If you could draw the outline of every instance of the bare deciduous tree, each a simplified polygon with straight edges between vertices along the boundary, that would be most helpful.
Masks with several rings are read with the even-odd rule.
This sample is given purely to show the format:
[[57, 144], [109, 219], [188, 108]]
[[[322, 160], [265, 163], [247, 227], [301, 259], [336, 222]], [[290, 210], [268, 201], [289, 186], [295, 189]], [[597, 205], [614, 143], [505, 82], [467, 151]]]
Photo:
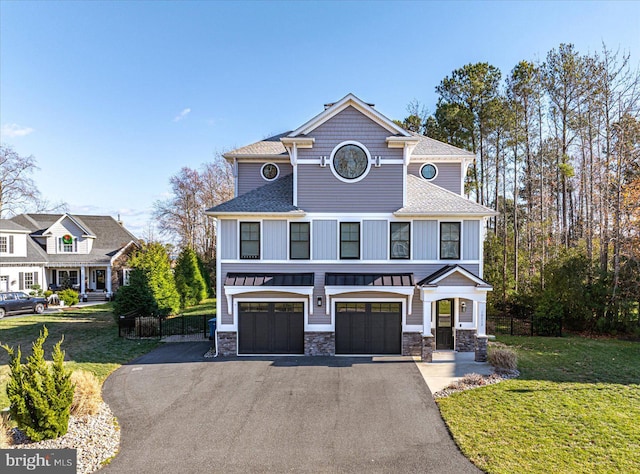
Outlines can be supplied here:
[[162, 234], [171, 238], [181, 247], [191, 246], [207, 263], [215, 258], [215, 229], [213, 220], [204, 215], [205, 210], [233, 197], [234, 191], [233, 173], [230, 165], [219, 156], [213, 162], [204, 164], [200, 170], [195, 170], [185, 166], [175, 175], [170, 178], [170, 182], [173, 195], [167, 200], [155, 202], [153, 215], [157, 220], [158, 229]]

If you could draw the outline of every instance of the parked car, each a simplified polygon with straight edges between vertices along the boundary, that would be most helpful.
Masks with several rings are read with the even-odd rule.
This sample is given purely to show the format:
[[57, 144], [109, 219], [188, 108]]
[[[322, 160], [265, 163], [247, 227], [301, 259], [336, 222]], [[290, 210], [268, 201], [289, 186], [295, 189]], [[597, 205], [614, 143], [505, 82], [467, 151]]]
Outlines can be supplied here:
[[3, 318], [6, 314], [21, 313], [29, 313], [31, 312], [39, 314], [43, 313], [48, 306], [47, 299], [40, 297], [34, 297], [22, 292], [2, 292], [0, 295], [0, 318]]

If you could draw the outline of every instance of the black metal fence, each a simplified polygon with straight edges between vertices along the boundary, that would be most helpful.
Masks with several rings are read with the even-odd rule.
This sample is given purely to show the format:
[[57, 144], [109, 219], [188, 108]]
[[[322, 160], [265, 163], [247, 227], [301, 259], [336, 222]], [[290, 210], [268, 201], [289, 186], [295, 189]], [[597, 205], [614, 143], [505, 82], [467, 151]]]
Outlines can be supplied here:
[[152, 316], [141, 316], [129, 314], [120, 316], [118, 322], [119, 336], [129, 338], [161, 338], [173, 335], [179, 335], [202, 334], [205, 338], [209, 336], [209, 325], [208, 321], [213, 315], [181, 315], [164, 318]]
[[489, 314], [487, 318], [487, 333], [499, 335], [530, 336], [547, 336], [562, 337], [562, 318], [540, 318], [532, 314], [514, 316], [509, 314]]

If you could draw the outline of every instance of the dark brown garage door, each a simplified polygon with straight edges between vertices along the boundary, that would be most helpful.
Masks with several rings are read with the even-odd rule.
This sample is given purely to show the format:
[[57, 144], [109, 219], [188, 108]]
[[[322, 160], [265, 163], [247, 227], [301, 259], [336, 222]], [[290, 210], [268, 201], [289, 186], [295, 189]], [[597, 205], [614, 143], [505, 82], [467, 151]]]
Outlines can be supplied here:
[[400, 303], [336, 303], [336, 324], [335, 341], [337, 354], [401, 354], [401, 323], [402, 319]]
[[255, 303], [239, 303], [238, 326], [238, 354], [304, 354], [304, 322], [303, 303], [295, 303], [277, 302], [273, 303], [263, 302]]

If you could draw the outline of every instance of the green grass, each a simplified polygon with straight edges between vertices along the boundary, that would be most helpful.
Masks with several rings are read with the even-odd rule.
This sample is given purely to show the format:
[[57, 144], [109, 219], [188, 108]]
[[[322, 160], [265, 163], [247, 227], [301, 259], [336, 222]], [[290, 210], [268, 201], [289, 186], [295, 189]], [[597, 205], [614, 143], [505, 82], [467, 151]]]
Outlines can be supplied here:
[[212, 317], [216, 316], [216, 299], [206, 299], [200, 304], [196, 306], [190, 307], [183, 310], [181, 314], [188, 316], [205, 315]]
[[577, 473], [640, 472], [640, 343], [612, 340], [593, 340], [574, 337], [556, 338], [502, 337], [498, 340], [517, 350], [521, 377], [494, 385], [456, 394], [438, 401], [441, 412], [462, 452], [480, 468], [490, 473]]
[[[31, 344], [37, 337], [44, 324], [50, 333], [44, 347], [46, 360], [51, 360], [51, 348], [64, 335], [62, 348], [65, 352], [65, 359], [70, 370], [82, 369], [92, 372], [102, 381], [113, 371], [123, 364], [157, 347], [159, 341], [151, 340], [130, 340], [118, 337], [118, 330], [116, 322], [111, 311], [111, 303], [60, 313], [3, 318], [0, 322], [0, 342], [13, 347], [21, 346], [23, 363], [31, 352]], [[0, 409], [9, 405], [6, 393], [6, 387], [9, 371], [8, 364], [9, 358], [5, 350], [0, 349]]]

